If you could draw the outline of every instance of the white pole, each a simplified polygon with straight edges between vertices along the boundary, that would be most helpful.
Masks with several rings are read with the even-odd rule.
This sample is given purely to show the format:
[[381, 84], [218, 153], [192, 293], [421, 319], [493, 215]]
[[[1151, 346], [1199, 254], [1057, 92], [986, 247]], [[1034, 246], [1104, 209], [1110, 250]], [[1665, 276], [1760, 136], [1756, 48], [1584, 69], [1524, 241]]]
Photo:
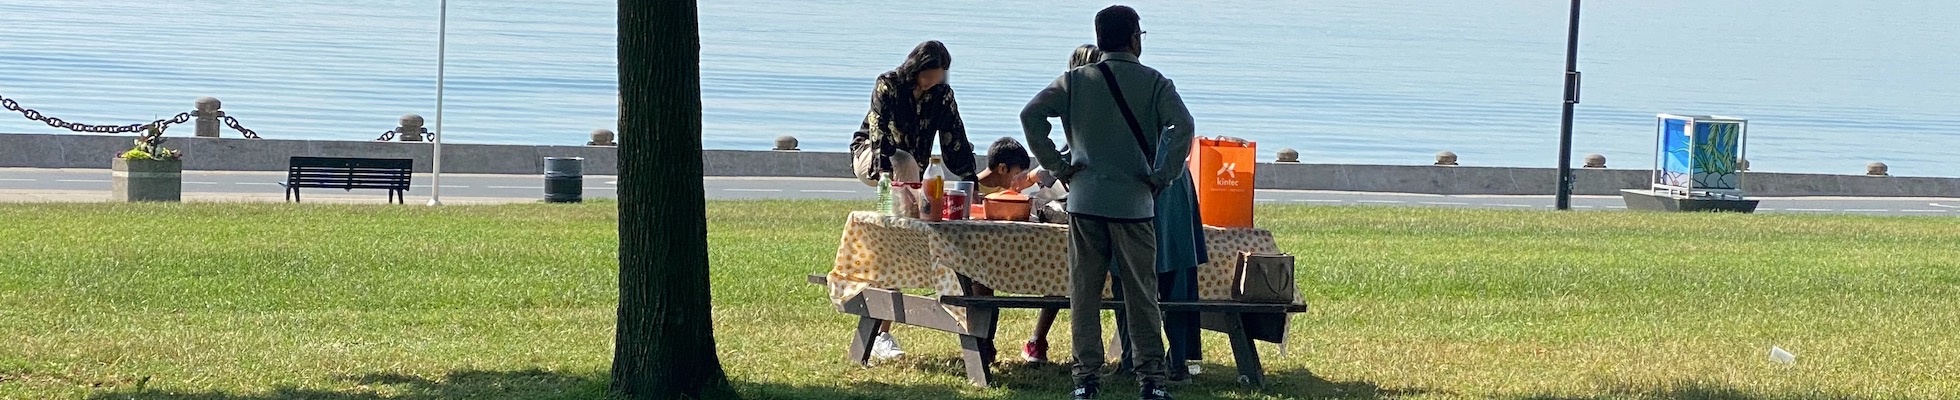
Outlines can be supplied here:
[[440, 198], [442, 156], [441, 147], [443, 136], [443, 107], [446, 64], [446, 20], [447, 0], [442, 0], [439, 16], [439, 56], [435, 119], [435, 137], [433, 141], [433, 155], [431, 197], [428, 206], [441, 206]]

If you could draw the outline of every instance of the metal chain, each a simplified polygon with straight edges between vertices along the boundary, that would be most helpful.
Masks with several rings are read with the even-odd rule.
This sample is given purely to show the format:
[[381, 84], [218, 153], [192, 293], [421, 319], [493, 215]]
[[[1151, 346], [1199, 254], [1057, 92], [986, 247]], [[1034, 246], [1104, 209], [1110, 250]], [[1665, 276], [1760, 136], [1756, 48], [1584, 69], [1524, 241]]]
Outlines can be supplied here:
[[22, 107], [14, 100], [0, 97], [0, 107], [8, 111], [20, 113], [29, 120], [41, 122], [55, 128], [85, 133], [124, 133], [143, 132], [154, 126], [159, 131], [167, 130], [171, 125], [186, 123], [191, 119], [192, 113], [181, 113], [171, 118], [156, 120], [146, 124], [114, 125], [93, 125], [69, 122], [59, 118], [47, 116], [35, 110]]
[[[390, 141], [395, 139], [400, 133], [394, 130], [390, 130], [385, 132], [375, 141]], [[426, 142], [428, 140], [433, 140], [433, 136], [427, 128], [420, 128], [420, 132]]]
[[228, 127], [241, 133], [244, 138], [251, 139], [262, 139], [254, 130], [243, 127], [236, 118], [228, 115], [223, 111], [217, 111], [216, 116], [223, 119], [224, 124]]

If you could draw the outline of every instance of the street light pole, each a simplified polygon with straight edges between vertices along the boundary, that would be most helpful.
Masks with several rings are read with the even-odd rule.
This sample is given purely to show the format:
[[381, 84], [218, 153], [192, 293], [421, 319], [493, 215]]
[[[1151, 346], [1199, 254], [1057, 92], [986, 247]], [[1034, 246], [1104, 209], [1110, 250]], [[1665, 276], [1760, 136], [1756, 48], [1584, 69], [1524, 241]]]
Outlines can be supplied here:
[[427, 205], [434, 206], [442, 205], [440, 201], [442, 154], [442, 140], [444, 136], [443, 127], [443, 109], [446, 63], [446, 20], [447, 0], [441, 0], [441, 9], [439, 13], [439, 55], [435, 118], [435, 137], [433, 141], [432, 156], [432, 174], [431, 198]]
[[1559, 176], [1555, 206], [1557, 210], [1571, 210], [1571, 195], [1573, 185], [1572, 156], [1572, 125], [1575, 105], [1579, 103], [1580, 72], [1576, 69], [1576, 59], [1578, 47], [1581, 0], [1571, 0], [1564, 86], [1564, 96], [1557, 172]]

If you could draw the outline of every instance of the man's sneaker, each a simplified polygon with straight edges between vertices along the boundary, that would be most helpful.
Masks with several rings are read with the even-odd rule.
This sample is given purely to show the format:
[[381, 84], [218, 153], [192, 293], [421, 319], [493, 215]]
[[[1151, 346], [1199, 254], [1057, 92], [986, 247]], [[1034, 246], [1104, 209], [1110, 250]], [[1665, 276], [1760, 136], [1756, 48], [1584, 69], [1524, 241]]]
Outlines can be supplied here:
[[895, 339], [889, 332], [879, 334], [875, 340], [870, 354], [875, 358], [882, 360], [889, 360], [898, 358], [906, 354]]
[[1086, 383], [1078, 383], [1072, 394], [1071, 400], [1087, 400], [1096, 399], [1099, 394], [1099, 384], [1092, 382]]
[[1188, 370], [1189, 374], [1194, 376], [1202, 374], [1202, 367], [1199, 365], [1194, 363], [1188, 365]]
[[1028, 362], [1033, 363], [1049, 363], [1048, 354], [1049, 346], [1046, 340], [1035, 340], [1026, 342], [1023, 349], [1023, 359]]
[[1173, 400], [1169, 392], [1159, 385], [1155, 384], [1147, 384], [1142, 387], [1140, 397], [1141, 400]]

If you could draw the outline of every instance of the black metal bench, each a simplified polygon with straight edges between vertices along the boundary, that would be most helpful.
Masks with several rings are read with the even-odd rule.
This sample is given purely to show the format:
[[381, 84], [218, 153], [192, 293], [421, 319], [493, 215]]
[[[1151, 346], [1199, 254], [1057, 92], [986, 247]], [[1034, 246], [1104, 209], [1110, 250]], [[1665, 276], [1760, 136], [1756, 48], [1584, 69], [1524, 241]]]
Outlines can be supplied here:
[[[992, 376], [990, 369], [997, 351], [993, 343], [1000, 309], [1067, 309], [1070, 299], [1063, 297], [1010, 296], [941, 296], [935, 299], [883, 289], [871, 288], [845, 301], [838, 311], [861, 316], [849, 353], [852, 361], [863, 365], [868, 363], [870, 345], [881, 322], [890, 321], [958, 334], [969, 380], [977, 386], [989, 386]], [[1203, 329], [1224, 333], [1229, 337], [1240, 381], [1253, 386], [1263, 386], [1264, 371], [1254, 340], [1278, 343], [1284, 341], [1287, 315], [1309, 311], [1306, 304], [1270, 304], [1212, 300], [1193, 301], [1159, 301], [1160, 308], [1166, 311], [1199, 312]], [[960, 327], [942, 306], [965, 307], [968, 324]], [[1102, 309], [1119, 309], [1124, 302], [1104, 299]], [[825, 275], [809, 275], [808, 282], [821, 285], [828, 281]], [[1113, 344], [1110, 359], [1120, 359], [1121, 344]], [[976, 284], [962, 276], [961, 283], [971, 292]]]
[[300, 199], [299, 188], [343, 189], [350, 191], [354, 189], [383, 189], [388, 191], [390, 202], [405, 204], [406, 193], [410, 187], [413, 164], [413, 159], [378, 159], [311, 157], [290, 157], [288, 180], [282, 184], [286, 189], [287, 199], [297, 203]]

